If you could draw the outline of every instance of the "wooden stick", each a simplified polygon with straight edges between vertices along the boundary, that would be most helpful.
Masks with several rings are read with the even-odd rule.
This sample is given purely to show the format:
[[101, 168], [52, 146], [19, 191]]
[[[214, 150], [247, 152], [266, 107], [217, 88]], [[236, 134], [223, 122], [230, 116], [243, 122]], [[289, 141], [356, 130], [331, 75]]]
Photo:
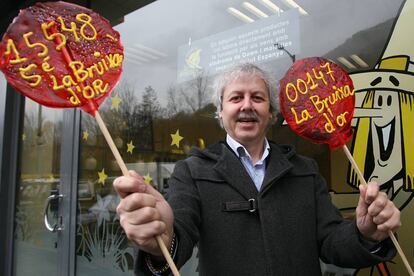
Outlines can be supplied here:
[[[394, 234], [391, 230], [388, 230], [388, 233], [401, 258], [410, 276], [414, 276], [414, 273], [403, 251]], [[348, 159], [351, 163], [357, 174], [362, 184], [363, 185], [367, 185], [367, 183], [364, 178], [364, 177], [357, 164], [349, 150], [346, 144], [344, 144], [343, 149]]]
[[[98, 111], [95, 112], [95, 117], [100, 128], [117, 162], [121, 169], [124, 176], [128, 176], [129, 172], [124, 161], [123, 160], [111, 136], [109, 132]], [[174, 276], [180, 276], [177, 268], [171, 257], [169, 252], [165, 245], [165, 244], [160, 235], [157, 235], [156, 238], [158, 245], [162, 252], [164, 257], [169, 265], [172, 272]]]
[[115, 158], [124, 176], [128, 176], [129, 172], [112, 138], [109, 132], [98, 111], [95, 111], [95, 117], [98, 124]]
[[180, 274], [171, 257], [169, 252], [164, 243], [160, 235], [158, 235], [157, 234], [156, 239], [161, 250], [169, 265], [172, 272], [174, 276], [180, 276]]

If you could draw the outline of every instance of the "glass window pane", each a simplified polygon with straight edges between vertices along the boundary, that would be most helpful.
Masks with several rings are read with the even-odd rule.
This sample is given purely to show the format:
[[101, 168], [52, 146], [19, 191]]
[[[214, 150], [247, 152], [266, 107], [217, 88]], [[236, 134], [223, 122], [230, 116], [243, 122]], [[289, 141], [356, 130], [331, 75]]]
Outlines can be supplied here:
[[[46, 108], [26, 98], [23, 130], [21, 138], [20, 165], [20, 177], [17, 186], [14, 242], [14, 267], [15, 275], [57, 275], [57, 233], [51, 233], [45, 228], [43, 213], [47, 197], [53, 194], [57, 194], [59, 190], [60, 168], [60, 145], [62, 129], [62, 110]], [[49, 220], [51, 224], [57, 223], [58, 205], [56, 201], [52, 201], [49, 207]]]

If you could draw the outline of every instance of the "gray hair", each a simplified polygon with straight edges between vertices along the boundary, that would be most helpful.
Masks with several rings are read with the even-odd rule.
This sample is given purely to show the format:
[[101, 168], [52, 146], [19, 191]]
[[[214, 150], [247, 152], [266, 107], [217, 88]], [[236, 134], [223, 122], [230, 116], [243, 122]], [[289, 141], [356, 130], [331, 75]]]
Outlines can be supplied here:
[[[243, 63], [234, 66], [225, 71], [217, 76], [214, 81], [213, 86], [213, 102], [216, 107], [216, 118], [220, 119], [219, 118], [219, 113], [222, 109], [222, 97], [225, 89], [228, 84], [235, 80], [239, 79], [243, 77], [259, 77], [264, 81], [269, 94], [270, 106], [270, 110], [275, 121], [275, 119], [279, 111], [278, 96], [275, 81], [269, 74], [257, 66], [253, 64], [249, 63]], [[221, 119], [219, 124], [222, 126]]]

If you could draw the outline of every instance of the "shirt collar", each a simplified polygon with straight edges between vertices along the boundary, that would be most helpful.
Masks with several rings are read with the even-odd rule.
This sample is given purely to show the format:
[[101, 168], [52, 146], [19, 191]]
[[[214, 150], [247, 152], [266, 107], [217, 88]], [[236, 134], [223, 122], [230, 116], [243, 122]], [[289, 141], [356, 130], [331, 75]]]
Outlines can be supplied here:
[[[248, 156], [251, 160], [251, 157], [245, 147], [234, 139], [228, 134], [227, 133], [226, 140], [227, 143], [236, 155], [238, 157]], [[270, 150], [270, 146], [267, 139], [265, 137], [265, 142], [263, 154], [261, 158], [256, 164], [262, 164], [269, 154]]]

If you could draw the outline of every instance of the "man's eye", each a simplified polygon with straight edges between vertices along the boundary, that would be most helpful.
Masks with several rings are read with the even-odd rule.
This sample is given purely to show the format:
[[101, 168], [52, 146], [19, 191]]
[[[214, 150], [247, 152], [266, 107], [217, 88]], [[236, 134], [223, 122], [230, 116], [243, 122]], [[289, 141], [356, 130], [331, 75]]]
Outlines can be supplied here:
[[264, 98], [259, 96], [255, 96], [254, 98], [253, 96], [253, 100], [257, 102], [261, 102], [264, 101]]
[[231, 101], [240, 101], [241, 99], [241, 97], [239, 96], [233, 96], [235, 97], [231, 97], [230, 100]]

